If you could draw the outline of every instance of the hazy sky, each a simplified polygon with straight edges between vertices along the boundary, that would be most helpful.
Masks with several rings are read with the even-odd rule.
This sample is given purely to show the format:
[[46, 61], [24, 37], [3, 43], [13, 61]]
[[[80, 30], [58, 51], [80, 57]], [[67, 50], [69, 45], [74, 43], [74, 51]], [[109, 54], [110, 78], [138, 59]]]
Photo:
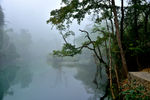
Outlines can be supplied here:
[[[54, 39], [57, 37], [61, 38], [60, 37], [58, 34], [58, 31], [54, 30], [51, 30], [51, 28], [50, 24], [46, 24], [46, 20], [50, 19], [49, 18], [50, 12], [52, 10], [60, 7], [61, 0], [0, 0], [5, 16], [6, 25], [8, 28], [12, 28], [16, 30], [17, 31], [21, 29], [28, 29], [32, 35], [33, 39], [38, 39], [42, 38], [47, 39]], [[85, 27], [89, 21], [87, 20], [86, 20], [79, 26], [76, 24], [73, 25], [73, 29], [79, 32], [78, 30], [81, 29], [85, 28]]]
[[56, 36], [54, 36], [55, 32], [54, 30], [51, 30], [51, 26], [47, 24], [46, 25], [46, 20], [50, 19], [49, 18], [49, 14], [51, 10], [59, 7], [60, 3], [61, 0], [1, 0], [1, 4], [5, 15], [6, 26], [9, 28], [12, 28], [18, 31], [18, 30], [23, 29], [28, 29], [32, 34], [33, 38], [52, 38]]
[[[49, 18], [50, 12], [51, 10], [59, 8], [61, 3], [61, 0], [1, 0], [1, 4], [5, 15], [6, 26], [9, 28], [13, 28], [15, 31], [19, 31], [21, 29], [28, 29], [32, 35], [33, 40], [38, 40], [42, 38], [43, 39], [47, 40], [51, 40], [55, 41], [58, 39], [62, 39], [61, 37], [55, 29], [51, 30], [51, 26], [50, 24], [46, 24], [46, 22]], [[76, 31], [78, 35], [79, 33], [79, 29], [84, 29], [87, 24], [90, 21], [86, 20], [79, 26], [75, 22], [72, 26], [73, 31]]]

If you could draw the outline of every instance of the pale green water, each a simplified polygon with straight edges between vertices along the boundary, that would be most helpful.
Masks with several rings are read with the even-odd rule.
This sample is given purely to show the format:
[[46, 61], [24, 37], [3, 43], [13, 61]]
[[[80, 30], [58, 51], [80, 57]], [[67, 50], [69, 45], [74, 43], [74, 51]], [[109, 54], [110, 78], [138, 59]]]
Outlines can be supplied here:
[[[56, 35], [57, 31], [50, 31], [51, 27], [46, 24], [46, 20], [50, 17], [49, 16], [50, 9], [55, 9], [56, 5], [56, 1], [50, 0], [29, 0], [31, 1], [25, 0], [0, 0], [4, 9], [4, 15], [6, 20], [6, 26], [10, 26], [7, 28], [13, 28], [15, 31], [9, 30], [4, 40], [4, 49], [2, 53], [0, 50], [0, 100], [96, 100], [100, 98], [104, 94], [103, 89], [105, 88], [106, 78], [104, 74], [102, 74], [103, 78], [99, 81], [100, 87], [99, 89], [95, 88], [97, 87], [93, 82], [95, 76], [96, 68], [94, 61], [91, 61], [90, 56], [83, 56], [78, 58], [75, 63], [70, 63], [70, 61], [58, 61], [54, 63], [50, 63], [50, 60], [47, 60], [47, 55], [53, 51], [51, 50], [56, 50], [61, 47], [61, 39]], [[27, 33], [22, 31], [16, 32], [18, 30], [23, 29], [27, 29]], [[81, 25], [80, 28], [85, 26]], [[28, 34], [28, 30], [30, 31]]]
[[82, 66], [76, 66], [70, 65], [66, 66], [64, 65], [56, 66], [48, 64], [46, 60], [46, 57], [43, 56], [42, 58], [38, 59], [37, 58], [33, 59], [28, 64], [28, 68], [23, 68], [27, 70], [25, 70], [19, 71], [21, 72], [17, 75], [16, 76], [16, 81], [18, 81], [10, 86], [9, 91], [13, 92], [11, 93], [5, 94], [3, 100], [97, 100], [101, 94], [100, 92], [97, 92], [96, 87], [93, 83], [92, 81], [93, 81], [95, 70], [95, 66], [89, 66], [82, 64]]

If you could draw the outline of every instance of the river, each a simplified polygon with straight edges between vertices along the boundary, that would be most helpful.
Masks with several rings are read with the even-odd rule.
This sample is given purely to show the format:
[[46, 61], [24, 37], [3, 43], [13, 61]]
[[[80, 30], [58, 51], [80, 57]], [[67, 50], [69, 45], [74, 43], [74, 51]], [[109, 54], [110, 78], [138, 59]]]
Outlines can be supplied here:
[[84, 62], [83, 60], [79, 61], [73, 61], [59, 60], [59, 62], [51, 63], [48, 62], [53, 62], [48, 59], [47, 55], [42, 55], [39, 59], [38, 55], [34, 55], [33, 57], [32, 55], [32, 61], [31, 59], [26, 61], [27, 65], [20, 68], [16, 75], [16, 77], [9, 88], [7, 93], [5, 93], [3, 100], [98, 100], [99, 97], [103, 95], [103, 89], [96, 89], [96, 85], [93, 83], [94, 75], [95, 77], [96, 67], [94, 63], [92, 63]]

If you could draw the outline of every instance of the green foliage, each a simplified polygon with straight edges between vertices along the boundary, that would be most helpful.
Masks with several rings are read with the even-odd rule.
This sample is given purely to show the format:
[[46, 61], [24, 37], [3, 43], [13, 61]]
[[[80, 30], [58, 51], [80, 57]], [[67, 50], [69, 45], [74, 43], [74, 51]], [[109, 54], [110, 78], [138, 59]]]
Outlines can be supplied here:
[[93, 34], [98, 34], [94, 43], [96, 47], [97, 46], [100, 46], [105, 47], [104, 41], [105, 42], [107, 43], [109, 37], [109, 33], [110, 34], [112, 33], [108, 32], [108, 29], [107, 31], [105, 27], [101, 27], [104, 25], [98, 24], [94, 24], [92, 31]]
[[144, 52], [143, 48], [144, 46], [143, 42], [141, 42], [137, 40], [136, 42], [133, 42], [137, 44], [135, 47], [133, 43], [131, 43], [129, 44], [129, 48], [130, 52], [133, 52], [132, 55], [133, 56], [137, 55]]
[[[100, 46], [100, 49], [107, 45], [108, 47], [108, 42], [109, 36], [111, 39], [111, 44], [112, 62], [119, 66], [118, 68], [121, 69], [120, 52], [116, 38], [116, 34], [111, 34], [116, 30], [114, 27], [114, 22], [112, 21], [114, 16], [112, 13], [111, 4], [109, 5], [109, 1], [103, 0], [80, 0], [82, 1], [76, 0], [62, 0], [62, 1], [65, 5], [59, 9], [58, 9], [51, 11], [50, 18], [47, 22], [47, 23], [51, 23], [56, 26], [56, 28], [61, 31], [60, 32], [64, 39], [66, 43], [63, 47], [61, 51], [53, 51], [54, 55], [63, 56], [73, 56], [80, 53], [81, 53], [83, 47], [93, 50], [93, 48], [97, 50], [97, 52]], [[136, 59], [134, 58], [139, 58], [144, 56], [145, 55], [150, 55], [150, 35], [149, 37], [150, 30], [149, 26], [150, 26], [149, 16], [150, 16], [150, 3], [144, 0], [130, 0], [130, 2], [128, 2], [128, 7], [124, 7], [123, 31], [121, 35], [121, 40], [127, 62], [128, 68], [131, 68], [130, 65], [135, 66], [139, 63], [141, 63], [140, 59]], [[74, 19], [78, 21], [79, 24], [84, 19], [87, 14], [93, 15], [92, 19], [94, 24], [92, 32], [91, 33], [93, 34], [88, 34], [88, 31], [85, 37], [86, 39], [80, 44], [82, 44], [80, 48], [76, 48], [75, 45], [66, 42], [66, 38], [71, 35], [75, 35], [73, 32], [69, 31], [66, 32], [66, 28], [67, 29]], [[141, 87], [135, 87], [137, 88], [132, 88], [129, 90], [122, 92], [122, 96], [123, 94], [127, 100], [130, 99], [136, 100], [137, 99], [141, 100], [143, 99], [139, 99], [141, 95], [144, 95], [139, 91], [143, 91]], [[122, 14], [121, 16], [121, 10], [118, 6], [117, 11], [118, 20], [120, 23], [123, 16]], [[144, 59], [150, 64], [148, 58]], [[65, 31], [63, 35], [62, 31]], [[91, 37], [95, 37], [90, 40]], [[106, 25], [104, 24], [106, 21]], [[99, 55], [102, 53], [98, 53]], [[105, 51], [107, 52], [106, 48]], [[142, 63], [141, 66], [143, 66]], [[93, 47], [92, 49], [90, 48]]]
[[61, 51], [57, 50], [58, 51], [54, 50], [53, 53], [53, 54], [61, 57], [66, 56], [73, 56], [77, 54], [81, 53], [81, 50], [77, 48], [75, 48], [75, 45], [68, 44], [64, 44], [64, 46], [63, 46]]
[[74, 36], [76, 34], [72, 31], [68, 31], [63, 35], [64, 37], [65, 38], [66, 38], [70, 36], [70, 35]]
[[150, 93], [143, 87], [145, 86], [140, 85], [136, 85], [136, 81], [134, 81], [132, 85], [131, 83], [131, 85], [127, 84], [123, 87], [122, 88], [122, 89], [126, 89], [119, 94], [123, 96], [124, 96], [124, 100], [149, 100], [150, 98]]
[[[59, 9], [58, 9], [51, 11], [50, 15], [50, 19], [46, 21], [48, 22], [46, 23], [50, 23], [50, 22], [55, 25], [58, 25], [64, 23], [66, 21], [67, 24], [68, 22], [71, 23], [72, 21], [70, 20], [75, 19], [79, 22], [77, 23], [79, 23], [84, 19], [86, 14], [89, 14], [94, 13], [98, 15], [100, 8], [109, 8], [109, 6], [104, 3], [107, 1], [103, 2], [99, 2], [99, 0], [82, 0], [81, 2], [78, 0], [70, 0], [72, 1], [66, 0], [62, 0], [62, 4], [63, 3], [66, 5], [64, 6]], [[96, 19], [100, 17], [98, 16], [97, 17]]]

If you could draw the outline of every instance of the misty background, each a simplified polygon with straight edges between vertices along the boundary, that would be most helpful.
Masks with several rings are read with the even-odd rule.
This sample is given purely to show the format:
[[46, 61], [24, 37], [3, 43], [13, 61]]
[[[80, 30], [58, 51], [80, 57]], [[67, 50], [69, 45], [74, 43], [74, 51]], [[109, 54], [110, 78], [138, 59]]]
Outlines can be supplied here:
[[[46, 24], [46, 20], [49, 20], [50, 11], [54, 9], [59, 8], [61, 4], [61, 0], [26, 0], [0, 0], [1, 12], [0, 17], [3, 22], [0, 29], [2, 38], [1, 41], [2, 45], [0, 48], [0, 83], [0, 100], [96, 100], [104, 94], [105, 86], [106, 81], [107, 81], [104, 69], [102, 69], [103, 74], [104, 74], [99, 83], [102, 84], [101, 87], [97, 87], [93, 82], [95, 76], [96, 70], [96, 66], [90, 51], [86, 50], [80, 55], [73, 57], [69, 57], [59, 58], [54, 56], [50, 54], [53, 50], [61, 49], [63, 41], [59, 33], [55, 28], [51, 29], [53, 27], [49, 24]], [[81, 39], [79, 29], [87, 29], [90, 27], [91, 23], [88, 16], [79, 26], [75, 21], [70, 28], [76, 33], [75, 37], [77, 41]], [[76, 43], [79, 45], [81, 41]]]

